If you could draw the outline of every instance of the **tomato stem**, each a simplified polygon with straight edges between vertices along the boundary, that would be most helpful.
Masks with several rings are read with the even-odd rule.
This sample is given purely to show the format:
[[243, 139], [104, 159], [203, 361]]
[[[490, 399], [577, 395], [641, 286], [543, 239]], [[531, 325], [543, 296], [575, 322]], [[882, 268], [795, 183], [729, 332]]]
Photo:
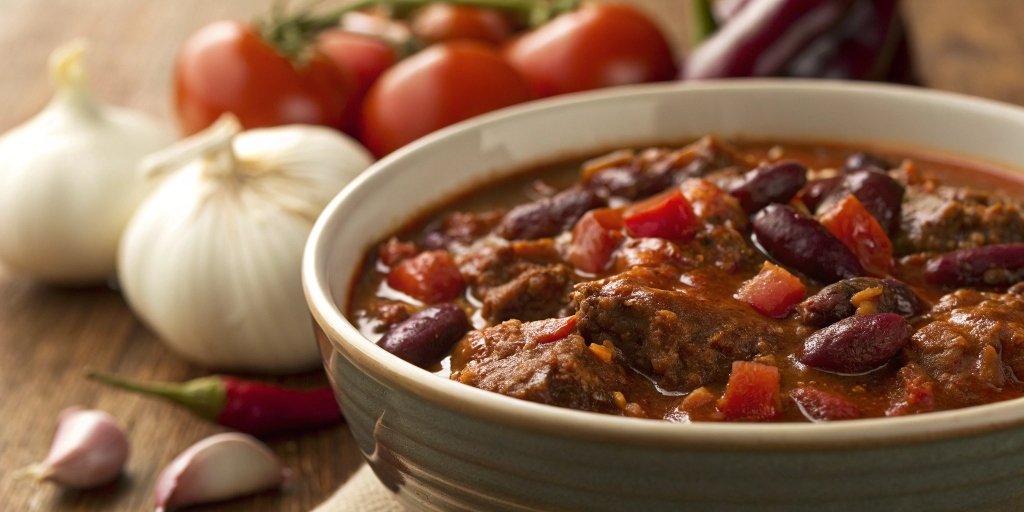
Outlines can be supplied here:
[[717, 30], [718, 26], [713, 14], [710, 0], [692, 0], [693, 20], [693, 33], [694, 43], [699, 44], [708, 38]]
[[278, 7], [273, 9], [268, 20], [260, 21], [256, 23], [263, 38], [280, 52], [293, 60], [302, 63], [305, 51], [319, 34], [326, 30], [337, 27], [346, 14], [376, 7], [388, 9], [410, 10], [436, 3], [444, 3], [504, 11], [521, 17], [529, 22], [532, 27], [538, 26], [563, 13], [574, 10], [579, 6], [580, 0], [446, 0], [442, 2], [437, 0], [351, 0], [341, 7], [326, 13], [317, 14], [304, 9], [296, 13], [287, 13]]

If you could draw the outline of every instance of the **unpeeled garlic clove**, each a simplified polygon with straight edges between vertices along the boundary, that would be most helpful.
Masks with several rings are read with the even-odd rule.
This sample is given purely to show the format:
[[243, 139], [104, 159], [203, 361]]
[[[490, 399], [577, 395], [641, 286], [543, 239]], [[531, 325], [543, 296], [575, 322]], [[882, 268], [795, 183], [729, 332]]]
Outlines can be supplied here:
[[285, 481], [288, 472], [274, 453], [265, 445], [252, 436], [236, 433], [225, 433], [209, 437], [191, 446], [174, 459], [161, 473], [156, 484], [156, 508], [158, 512], [183, 506], [231, 499], [278, 487]]
[[123, 429], [113, 417], [102, 411], [72, 407], [62, 411], [49, 453], [44, 461], [25, 468], [24, 473], [39, 480], [48, 480], [71, 488], [84, 489], [96, 487], [113, 481], [121, 473], [129, 453], [129, 444]]

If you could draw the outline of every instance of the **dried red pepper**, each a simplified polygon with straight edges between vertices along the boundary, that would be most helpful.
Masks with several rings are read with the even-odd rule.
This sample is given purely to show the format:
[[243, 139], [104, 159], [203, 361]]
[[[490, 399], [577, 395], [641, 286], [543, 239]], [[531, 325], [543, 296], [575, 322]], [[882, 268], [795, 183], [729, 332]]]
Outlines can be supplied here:
[[157, 397], [182, 406], [198, 416], [226, 427], [255, 435], [266, 435], [290, 431], [305, 430], [337, 424], [344, 420], [331, 388], [325, 386], [304, 390], [287, 389], [261, 382], [244, 380], [226, 376], [208, 376], [184, 382], [138, 382], [105, 372], [89, 372], [88, 378], [117, 388]]

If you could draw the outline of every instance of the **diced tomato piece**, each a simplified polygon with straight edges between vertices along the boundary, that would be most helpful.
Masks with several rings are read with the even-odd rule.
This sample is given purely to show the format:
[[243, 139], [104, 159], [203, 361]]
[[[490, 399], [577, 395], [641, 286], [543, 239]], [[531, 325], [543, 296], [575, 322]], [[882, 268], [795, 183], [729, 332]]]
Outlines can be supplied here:
[[815, 422], [843, 420], [861, 418], [861, 411], [852, 403], [840, 396], [829, 392], [809, 387], [802, 387], [791, 390], [790, 396], [799, 407], [805, 417]]
[[587, 272], [596, 274], [602, 272], [606, 267], [612, 253], [623, 239], [621, 213], [616, 210], [604, 208], [589, 211], [583, 215], [573, 228], [573, 236], [568, 248], [567, 260], [578, 269]]
[[704, 222], [719, 223], [731, 222], [734, 228], [738, 230], [744, 230], [749, 218], [737, 199], [720, 188], [714, 183], [704, 178], [692, 178], [686, 180], [680, 185], [680, 189], [684, 196], [690, 203], [697, 218]]
[[435, 303], [447, 301], [458, 297], [465, 288], [465, 283], [453, 258], [447, 251], [439, 250], [421, 253], [411, 258], [403, 260], [391, 270], [387, 277], [387, 284], [393, 288], [425, 303]]
[[885, 230], [863, 205], [854, 194], [850, 194], [822, 215], [819, 221], [855, 255], [865, 270], [874, 275], [881, 276], [890, 275], [894, 269], [893, 246]]
[[552, 319], [530, 322], [523, 324], [522, 328], [526, 339], [535, 341], [538, 344], [550, 343], [567, 337], [575, 327], [577, 323], [576, 315], [563, 318]]
[[717, 406], [727, 421], [770, 421], [779, 417], [781, 409], [780, 388], [780, 373], [777, 367], [748, 361], [734, 361], [725, 391]]
[[692, 206], [679, 189], [675, 189], [639, 202], [627, 208], [623, 215], [623, 221], [627, 230], [631, 236], [639, 238], [644, 237], [658, 238], [687, 241], [694, 236], [698, 227], [698, 221]]
[[783, 268], [766, 261], [758, 274], [743, 284], [735, 295], [736, 299], [746, 302], [763, 315], [773, 318], [782, 318], [786, 316], [792, 311], [793, 307], [805, 297], [806, 289], [801, 280]]

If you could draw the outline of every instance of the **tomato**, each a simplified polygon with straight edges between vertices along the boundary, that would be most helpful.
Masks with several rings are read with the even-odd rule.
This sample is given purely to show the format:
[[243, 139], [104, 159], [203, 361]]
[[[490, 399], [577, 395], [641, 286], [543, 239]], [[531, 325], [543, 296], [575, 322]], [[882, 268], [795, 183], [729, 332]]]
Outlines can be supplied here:
[[604, 270], [607, 265], [612, 253], [622, 240], [623, 236], [621, 232], [623, 225], [620, 212], [609, 208], [604, 208], [589, 211], [583, 215], [573, 228], [572, 239], [568, 247], [566, 259], [578, 269], [587, 272], [596, 274]]
[[529, 84], [493, 49], [480, 43], [468, 41], [457, 41], [435, 45], [400, 62], [384, 73], [369, 91], [363, 105], [361, 131], [363, 143], [378, 156], [384, 155], [424, 135], [462, 120], [484, 113], [531, 99]]
[[803, 299], [807, 291], [801, 280], [783, 268], [766, 261], [759, 273], [751, 279], [745, 282], [737, 292], [735, 297], [749, 304], [756, 310], [766, 316], [774, 318], [784, 318], [790, 313], [795, 305]]
[[522, 324], [523, 334], [526, 339], [537, 344], [545, 344], [563, 339], [569, 335], [575, 327], [577, 323], [578, 318], [574, 315], [569, 317], [530, 322]]
[[260, 37], [250, 25], [232, 21], [219, 21], [203, 27], [185, 42], [178, 55], [174, 72], [176, 112], [182, 129], [185, 134], [195, 133], [211, 124], [225, 112], [233, 112], [245, 128], [272, 126], [295, 123], [316, 124], [341, 128], [352, 89], [352, 79], [314, 50], [302, 64], [293, 63]]
[[880, 276], [891, 275], [895, 264], [893, 257], [893, 245], [885, 230], [855, 195], [849, 194], [821, 216], [819, 221], [855, 255], [863, 268], [873, 275]]
[[727, 421], [769, 421], [777, 418], [781, 412], [780, 385], [780, 372], [776, 367], [749, 361], [734, 361], [724, 394], [717, 404], [718, 409]]
[[465, 283], [453, 258], [447, 251], [440, 250], [421, 253], [411, 258], [403, 260], [394, 267], [387, 276], [387, 284], [393, 288], [427, 304], [447, 301], [455, 298], [460, 295], [465, 287]]
[[512, 27], [508, 19], [501, 13], [495, 10], [470, 6], [441, 3], [435, 3], [418, 10], [412, 17], [411, 28], [414, 35], [422, 41], [429, 43], [462, 39], [467, 39], [499, 45], [512, 35]]
[[505, 54], [510, 63], [525, 76], [538, 96], [543, 97], [578, 91], [636, 83], [671, 80], [677, 75], [675, 60], [669, 43], [656, 25], [643, 13], [631, 6], [611, 4], [586, 4], [575, 11], [563, 14], [543, 26], [516, 39], [506, 47]]
[[630, 206], [623, 215], [623, 221], [628, 232], [634, 237], [651, 237], [675, 240], [690, 240], [696, 232], [698, 226], [698, 222], [691, 205], [678, 188], [667, 193], [658, 195]]
[[319, 37], [317, 45], [322, 53], [341, 69], [351, 73], [355, 81], [348, 109], [345, 115], [345, 131], [350, 134], [357, 135], [362, 102], [368, 90], [384, 72], [398, 61], [399, 55], [394, 46], [381, 38], [339, 30], [330, 30]]

